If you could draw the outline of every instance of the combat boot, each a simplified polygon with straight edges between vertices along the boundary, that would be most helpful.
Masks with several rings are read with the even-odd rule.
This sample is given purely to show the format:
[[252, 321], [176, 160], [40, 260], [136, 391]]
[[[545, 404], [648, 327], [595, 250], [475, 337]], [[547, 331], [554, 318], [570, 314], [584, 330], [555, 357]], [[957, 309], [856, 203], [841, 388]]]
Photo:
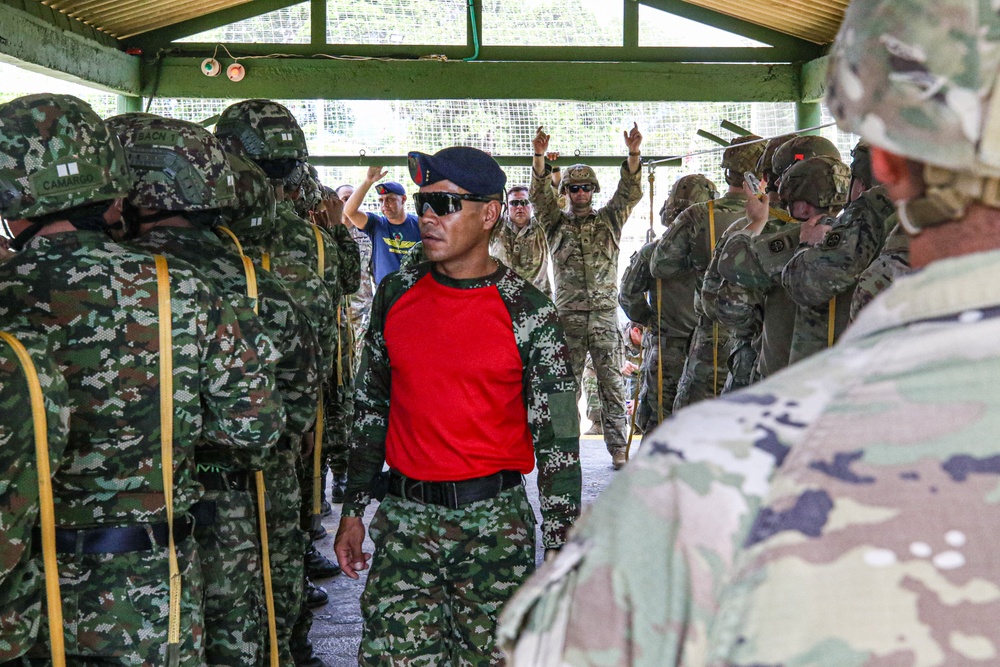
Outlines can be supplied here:
[[290, 648], [295, 666], [296, 667], [326, 667], [325, 663], [315, 654], [314, 646], [308, 636], [301, 637], [297, 634], [291, 638]]
[[329, 596], [326, 590], [322, 587], [316, 585], [311, 581], [306, 579], [305, 602], [306, 606], [310, 609], [325, 606], [329, 600]]
[[341, 574], [341, 569], [337, 563], [321, 554], [314, 545], [310, 545], [310, 547], [306, 554], [305, 561], [306, 570], [307, 574], [310, 579], [322, 579], [331, 578]]
[[612, 454], [612, 462], [614, 470], [619, 470], [626, 464], [627, 458], [626, 449], [622, 447], [615, 450]]
[[594, 421], [591, 426], [583, 435], [602, 435], [604, 434], [602, 423]]

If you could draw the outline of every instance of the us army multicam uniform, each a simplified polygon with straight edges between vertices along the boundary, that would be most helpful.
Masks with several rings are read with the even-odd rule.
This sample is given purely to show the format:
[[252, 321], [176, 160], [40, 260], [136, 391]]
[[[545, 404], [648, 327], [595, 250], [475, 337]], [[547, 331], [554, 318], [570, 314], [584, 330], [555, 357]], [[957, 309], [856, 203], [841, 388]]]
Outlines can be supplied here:
[[[545, 565], [509, 605], [501, 622], [501, 640], [510, 648], [517, 632], [523, 635], [513, 664], [753, 665], [938, 664], [992, 664], [997, 648], [990, 610], [999, 602], [992, 546], [1000, 521], [989, 508], [996, 485], [998, 449], [989, 434], [1000, 428], [1000, 410], [991, 387], [1000, 368], [1000, 294], [996, 279], [997, 251], [941, 261], [897, 283], [867, 307], [833, 350], [813, 357], [745, 391], [685, 410], [653, 435], [582, 520], [555, 562]], [[624, 567], [637, 553], [663, 554], [660, 568]], [[960, 595], [962, 613], [956, 613], [954, 595]], [[948, 401], [934, 400], [947, 387]]]
[[556, 306], [566, 334], [577, 382], [581, 381], [587, 351], [591, 353], [598, 379], [607, 449], [612, 453], [625, 447], [625, 410], [620, 371], [622, 364], [617, 318], [617, 264], [621, 232], [632, 209], [642, 196], [641, 168], [630, 174], [627, 163], [623, 163], [617, 190], [606, 205], [582, 219], [560, 209], [549, 176], [532, 174], [530, 197], [539, 224], [545, 231], [551, 255]]
[[[731, 192], [716, 200], [691, 206], [681, 213], [653, 249], [650, 259], [650, 272], [653, 278], [671, 281], [672, 286], [685, 278], [692, 305], [699, 317], [697, 326], [693, 332], [687, 357], [678, 386], [673, 408], [675, 410], [697, 401], [717, 395], [725, 379], [722, 363], [729, 356], [726, 347], [729, 332], [722, 330], [717, 331], [698, 305], [703, 277], [710, 264], [716, 244], [730, 225], [744, 215], [745, 195], [738, 192]], [[716, 370], [713, 364], [717, 345], [720, 363], [719, 374], [721, 380], [716, 387]], [[710, 238], [710, 205], [713, 211], [715, 238]]]
[[800, 229], [797, 221], [790, 222], [773, 216], [768, 219], [760, 235], [756, 236], [745, 230], [734, 231], [719, 253], [719, 272], [728, 283], [719, 293], [717, 311], [721, 321], [732, 326], [749, 326], [762, 310], [763, 318], [760, 348], [754, 377], [766, 377], [787, 366], [793, 335], [796, 307], [780, 284], [781, 271], [798, 246]]
[[372, 253], [372, 241], [367, 235], [348, 222], [352, 238], [358, 243], [361, 267], [360, 282], [358, 291], [350, 296], [350, 316], [355, 338], [356, 360], [360, 357], [361, 347], [367, 323], [374, 291], [371, 271]]
[[490, 254], [513, 269], [547, 295], [551, 295], [552, 291], [549, 282], [549, 253], [544, 228], [543, 230], [534, 215], [524, 227], [519, 228], [507, 217], [497, 223], [498, 228], [490, 244]]
[[860, 310], [879, 294], [884, 291], [899, 277], [911, 271], [909, 256], [909, 237], [897, 223], [888, 235], [881, 253], [860, 276], [851, 303], [851, 320], [855, 320]]
[[[423, 579], [454, 581], [452, 614], [456, 620], [455, 633], [461, 633], [460, 646], [492, 646], [492, 631], [499, 608], [533, 568], [535, 520], [521, 484], [501, 492], [494, 498], [475, 502], [458, 509], [420, 503], [390, 495], [382, 503], [370, 528], [377, 552], [361, 602], [366, 625], [359, 655], [360, 664], [384, 664], [385, 654], [405, 655], [417, 644], [427, 645], [427, 632], [441, 632], [436, 593], [416, 594], [412, 589]], [[543, 521], [542, 540], [544, 548], [560, 547], [578, 512], [581, 480], [578, 453], [579, 427], [575, 403], [576, 387], [556, 312], [549, 299], [502, 263], [494, 274], [476, 280], [448, 281], [449, 286], [473, 289], [489, 286], [498, 291], [512, 318], [514, 339], [524, 365], [523, 394], [537, 467]], [[422, 279], [447, 280], [441, 276], [429, 276], [433, 264], [425, 263], [389, 275], [377, 289], [359, 375], [345, 516], [360, 517], [371, 499], [370, 484], [383, 465], [390, 419], [389, 387], [391, 362], [383, 332], [388, 313]], [[500, 658], [495, 654], [462, 655], [463, 664], [492, 663]], [[433, 544], [420, 543], [418, 536], [436, 536]], [[468, 597], [482, 594], [488, 595], [471, 603]], [[442, 565], [449, 562], [464, 563], [461, 567]], [[403, 608], [412, 600], [419, 608]]]
[[[42, 613], [45, 590], [39, 536], [33, 536], [33, 528], [39, 521], [38, 472], [34, 429], [27, 377], [13, 348], [6, 341], [0, 341], [0, 467], [4, 472], [0, 487], [0, 618], [0, 663], [23, 656], [37, 639], [39, 626], [46, 621]], [[68, 434], [69, 402], [65, 380], [51, 357], [44, 338], [5, 318], [0, 323], [0, 330], [12, 335], [24, 346], [32, 361], [41, 386], [46, 423], [50, 466], [53, 473], [58, 470]]]

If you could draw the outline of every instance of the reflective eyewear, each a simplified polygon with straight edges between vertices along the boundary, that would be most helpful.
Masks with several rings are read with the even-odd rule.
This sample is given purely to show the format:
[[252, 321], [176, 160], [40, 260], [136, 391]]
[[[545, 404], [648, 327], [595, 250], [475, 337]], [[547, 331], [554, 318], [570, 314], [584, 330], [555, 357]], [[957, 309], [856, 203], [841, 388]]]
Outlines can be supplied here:
[[566, 186], [570, 193], [575, 194], [581, 191], [588, 193], [592, 192], [594, 186], [590, 184], [581, 184], [577, 185], [572, 185]]
[[415, 207], [418, 215], [424, 215], [429, 207], [437, 216], [441, 217], [455, 213], [462, 210], [462, 201], [487, 202], [495, 200], [486, 197], [468, 194], [460, 194], [444, 192], [436, 192], [422, 193], [418, 192], [414, 196]]
[[517, 207], [527, 207], [531, 205], [530, 201], [525, 199], [516, 199], [508, 201], [508, 206], [512, 208]]

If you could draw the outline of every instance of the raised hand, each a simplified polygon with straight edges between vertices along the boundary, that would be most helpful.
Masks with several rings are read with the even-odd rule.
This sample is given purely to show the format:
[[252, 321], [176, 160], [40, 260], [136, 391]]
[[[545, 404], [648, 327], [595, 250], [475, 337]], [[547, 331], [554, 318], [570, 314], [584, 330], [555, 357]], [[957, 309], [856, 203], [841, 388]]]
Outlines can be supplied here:
[[637, 123], [634, 123], [634, 127], [629, 131], [624, 133], [624, 139], [630, 153], [638, 153], [642, 142], [642, 136], [638, 129]]
[[543, 133], [543, 126], [539, 126], [535, 137], [532, 142], [534, 154], [538, 155], [545, 154], [548, 150], [550, 135]]
[[370, 166], [367, 171], [366, 180], [371, 183], [375, 183], [385, 177], [388, 173], [388, 171], [379, 166]]

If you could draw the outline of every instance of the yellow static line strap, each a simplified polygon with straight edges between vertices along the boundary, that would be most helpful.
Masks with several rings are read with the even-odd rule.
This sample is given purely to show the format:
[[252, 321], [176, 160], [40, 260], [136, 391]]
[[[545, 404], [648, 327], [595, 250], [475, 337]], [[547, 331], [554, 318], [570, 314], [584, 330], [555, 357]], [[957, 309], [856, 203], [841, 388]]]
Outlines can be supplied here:
[[224, 226], [220, 226], [216, 229], [218, 229], [230, 237], [230, 238], [235, 244], [238, 251], [239, 255], [243, 256], [244, 252], [241, 244], [235, 233], [228, 228]]
[[830, 299], [828, 307], [828, 347], [832, 347], [834, 343], [836, 314], [836, 296]]
[[342, 314], [343, 310], [342, 305], [338, 305], [336, 313], [337, 317], [337, 328], [338, 332], [337, 341], [337, 356], [336, 361], [337, 383], [338, 388], [343, 387], [344, 386], [342, 361], [342, 338], [340, 335], [340, 329], [342, 321]]
[[321, 385], [318, 392], [318, 399], [317, 418], [314, 433], [313, 464], [313, 515], [317, 516], [321, 515], [322, 448], [324, 432], [324, 410], [323, 406], [324, 398], [324, 393]]
[[66, 667], [62, 606], [55, 543], [55, 521], [51, 466], [49, 454], [48, 427], [41, 384], [33, 361], [22, 343], [14, 335], [0, 331], [0, 337], [14, 350], [26, 377], [30, 400], [34, 434], [41, 527], [41, 534], [51, 655], [53, 667]]
[[659, 331], [660, 324], [662, 321], [662, 281], [656, 278], [657, 308], [657, 347], [658, 351], [657, 368], [658, 397], [657, 402], [658, 420], [658, 424], [663, 422], [663, 371], [662, 350], [661, 345], [662, 337]]
[[[719, 354], [719, 328], [717, 323], [713, 323], [713, 396], [718, 396], [719, 372], [718, 360]], [[708, 201], [709, 225], [709, 243], [708, 254], [710, 263], [713, 254], [716, 241], [715, 212], [714, 207], [714, 201]]]
[[[255, 478], [257, 493], [258, 519], [261, 544], [262, 568], [267, 616], [269, 643], [269, 667], [279, 667], [280, 662], [276, 623], [275, 602], [273, 592], [266, 513], [266, 493], [265, 480], [262, 471], [255, 471]], [[245, 256], [237, 239], [233, 236], [241, 255], [247, 284], [247, 297], [254, 301], [254, 312], [259, 314], [259, 299], [255, 268], [251, 260]], [[266, 253], [262, 253], [262, 264], [266, 264], [264, 268], [268, 269], [270, 265], [270, 256]], [[228, 229], [222, 229], [231, 234]]]
[[262, 560], [262, 567], [267, 615], [270, 660], [269, 667], [279, 667], [280, 662], [276, 622], [275, 602], [273, 592], [267, 525], [266, 508], [266, 494], [265, 479], [262, 471], [255, 471], [255, 477], [257, 497], [259, 529], [261, 538]]
[[317, 245], [317, 272], [321, 279], [325, 274], [325, 250], [322, 235], [318, 226], [316, 225], [312, 225]]
[[270, 253], [266, 252], [261, 252], [261, 262], [262, 268], [266, 271], [271, 271], [271, 257]]
[[169, 598], [167, 664], [172, 667], [179, 663], [180, 641], [180, 621], [181, 583], [173, 526], [174, 522], [173, 491], [173, 397], [172, 324], [170, 281], [166, 257], [156, 254], [157, 285], [159, 324], [160, 396], [161, 462], [168, 532], [169, 564]]

